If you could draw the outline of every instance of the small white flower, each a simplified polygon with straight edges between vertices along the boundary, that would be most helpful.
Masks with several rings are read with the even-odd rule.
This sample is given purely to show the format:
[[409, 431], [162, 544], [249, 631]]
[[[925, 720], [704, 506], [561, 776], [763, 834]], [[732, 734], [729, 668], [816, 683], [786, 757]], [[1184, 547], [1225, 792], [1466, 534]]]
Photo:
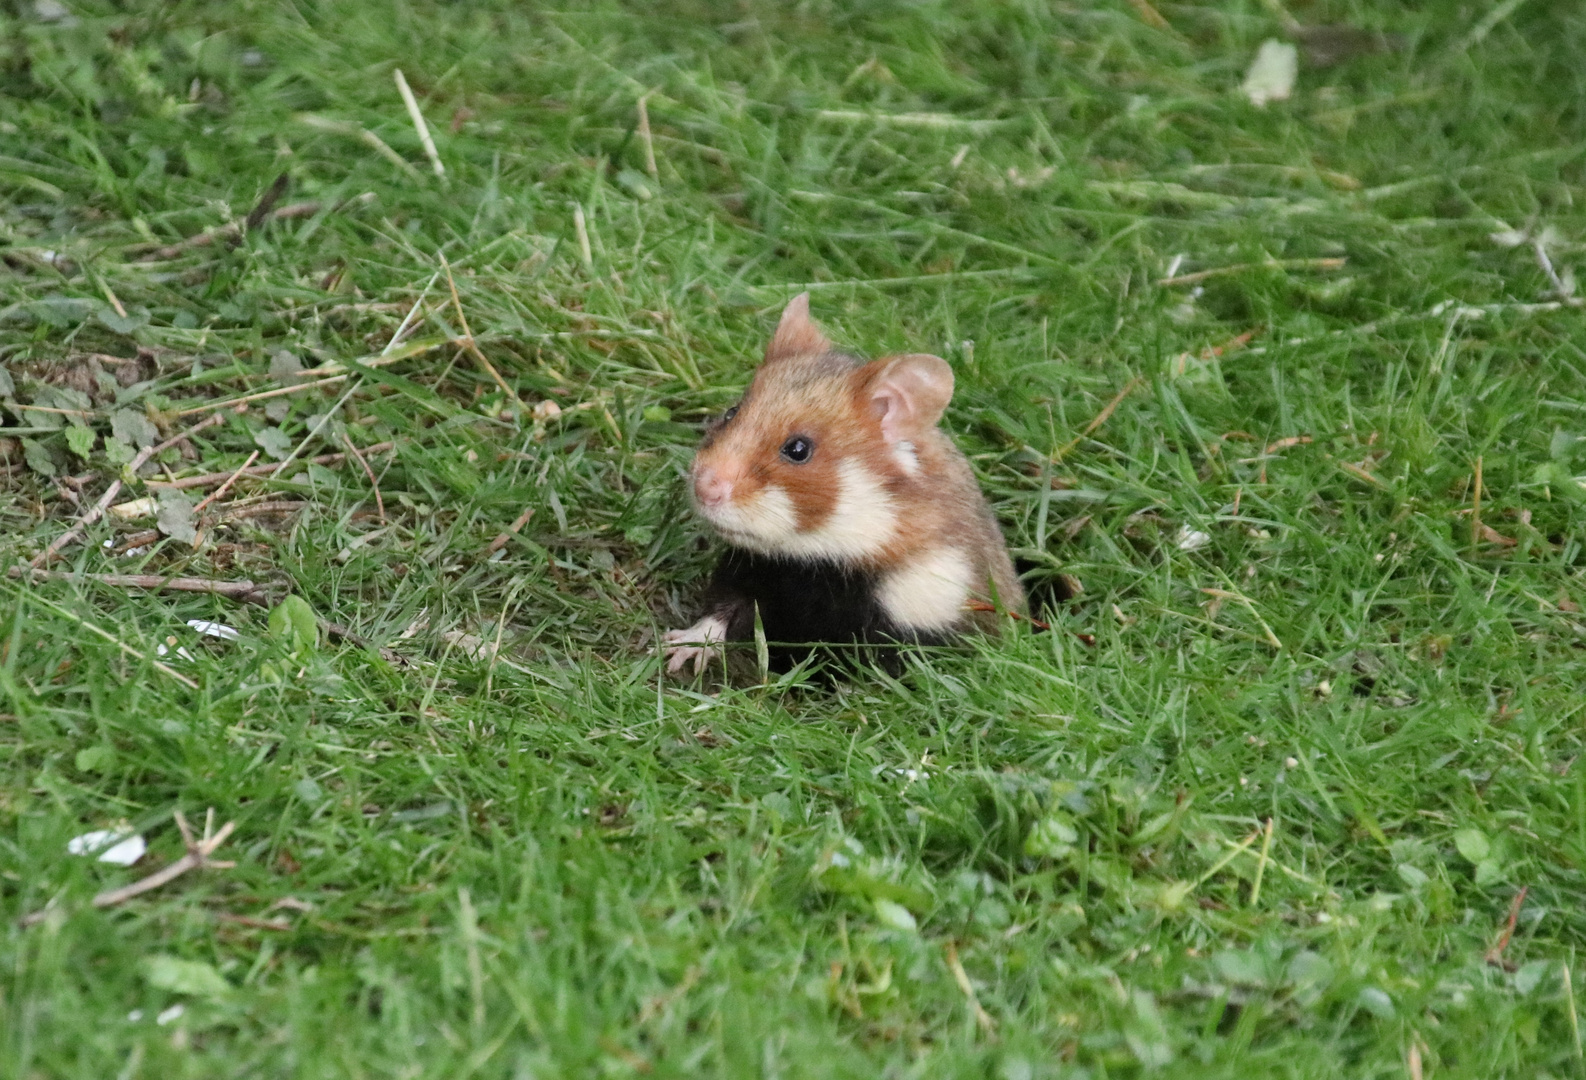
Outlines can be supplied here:
[[1183, 526], [1176, 537], [1176, 545], [1180, 551], [1192, 552], [1199, 549], [1211, 542], [1212, 538], [1209, 533]]
[[181, 1003], [176, 1003], [162, 1011], [156, 1016], [156, 1023], [161, 1026], [165, 1026], [178, 1019], [185, 1013], [185, 1005]]
[[69, 840], [67, 847], [69, 854], [80, 856], [97, 855], [99, 861], [121, 866], [130, 866], [139, 860], [146, 851], [146, 843], [142, 837], [134, 833], [111, 830], [97, 830], [80, 835]]
[[240, 633], [232, 627], [220, 623], [197, 619], [187, 620], [187, 625], [201, 635], [209, 636], [229, 641], [236, 641], [240, 639]]

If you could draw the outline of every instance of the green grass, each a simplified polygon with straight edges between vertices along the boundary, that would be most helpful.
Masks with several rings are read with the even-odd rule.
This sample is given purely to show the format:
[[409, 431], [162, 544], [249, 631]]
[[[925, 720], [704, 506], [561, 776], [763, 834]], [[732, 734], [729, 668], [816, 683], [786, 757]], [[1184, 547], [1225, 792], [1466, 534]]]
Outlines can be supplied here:
[[[95, 524], [56, 569], [255, 580], [273, 603], [294, 594], [368, 643], [272, 636], [262, 606], [71, 580], [0, 580], [0, 1038], [7, 1076], [842, 1077], [1411, 1076], [1557, 1078], [1586, 1074], [1571, 987], [1586, 982], [1586, 774], [1583, 753], [1586, 334], [1579, 308], [1555, 308], [1531, 241], [1503, 247], [1490, 234], [1529, 229], [1565, 274], [1586, 243], [1586, 17], [1566, 3], [1468, 4], [1295, 3], [1293, 17], [1402, 34], [1402, 48], [1302, 70], [1293, 100], [1256, 110], [1236, 90], [1252, 55], [1284, 22], [1266, 3], [1158, 3], [1163, 30], [1131, 3], [599, 3], [535, 12], [520, 4], [67, 3], [69, 18], [0, 15], [0, 344], [11, 388], [0, 411], [0, 560], [32, 558], [105, 490], [138, 437], [181, 432], [202, 406], [276, 389], [289, 369], [371, 358], [419, 303], [404, 358], [320, 389], [260, 401], [163, 456], [149, 479], [234, 469], [246, 459], [370, 446], [387, 522], [359, 465], [331, 463], [238, 482], [216, 506], [301, 505], [114, 553], [152, 520]], [[681, 483], [699, 421], [734, 400], [781, 305], [806, 283], [832, 336], [860, 351], [938, 351], [960, 380], [946, 423], [970, 455], [1016, 549], [1084, 585], [1053, 626], [920, 656], [901, 679], [664, 681], [653, 641], [684, 621], [713, 551]], [[173, 809], [198, 822], [209, 807], [237, 829], [218, 854], [236, 867], [196, 872], [108, 911], [89, 900], [179, 856]], [[157, 249], [246, 216], [280, 173], [316, 211], [162, 257]], [[151, 855], [129, 870], [66, 855], [68, 838], [122, 820], [146, 834]], [[401, 66], [447, 168], [435, 177], [392, 80]], [[465, 350], [438, 253], [449, 261], [468, 326], [523, 408]], [[1319, 258], [1338, 265], [1258, 266], [1165, 286], [1165, 274]], [[649, 177], [634, 106], [646, 91], [659, 177]], [[192, 655], [165, 659], [195, 690], [149, 663], [168, 636]], [[236, 626], [236, 643], [197, 638], [188, 618]], [[1486, 960], [1521, 889], [1528, 890], [1502, 957]], [[527, 509], [532, 520], [492, 561], [486, 545]]]

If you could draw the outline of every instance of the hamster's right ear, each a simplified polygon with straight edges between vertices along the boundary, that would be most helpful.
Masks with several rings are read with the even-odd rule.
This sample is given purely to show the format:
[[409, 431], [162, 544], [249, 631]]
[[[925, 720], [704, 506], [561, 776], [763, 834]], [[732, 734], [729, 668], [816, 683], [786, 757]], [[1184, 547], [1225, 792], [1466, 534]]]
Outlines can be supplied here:
[[874, 361], [861, 370], [871, 373], [863, 384], [872, 409], [880, 422], [883, 438], [889, 443], [913, 439], [937, 425], [951, 398], [954, 387], [954, 378], [951, 368], [945, 360], [931, 354], [906, 354]]
[[802, 355], [820, 355], [830, 350], [832, 345], [809, 314], [809, 293], [805, 292], [794, 298], [785, 308], [777, 329], [767, 348], [765, 358], [767, 362], [778, 359]]

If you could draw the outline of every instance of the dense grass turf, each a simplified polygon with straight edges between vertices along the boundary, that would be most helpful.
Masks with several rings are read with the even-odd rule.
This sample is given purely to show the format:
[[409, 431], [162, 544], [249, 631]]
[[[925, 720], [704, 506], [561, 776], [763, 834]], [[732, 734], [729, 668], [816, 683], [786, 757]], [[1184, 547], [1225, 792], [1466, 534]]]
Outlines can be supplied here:
[[[153, 516], [94, 524], [55, 570], [252, 579], [271, 605], [292, 594], [360, 639], [269, 632], [265, 606], [73, 579], [0, 581], [0, 991], [6, 1076], [1137, 1076], [1580, 1076], [1586, 773], [1582, 752], [1586, 327], [1543, 268], [1539, 247], [1567, 289], [1586, 234], [1586, 17], [1568, 3], [1263, 3], [809, 2], [381, 5], [44, 0], [0, 21], [1, 556], [31, 559], [97, 499], [136, 449], [242, 397], [253, 404], [162, 454], [115, 502], [156, 494], [144, 484], [297, 456], [277, 477], [243, 477], [184, 529], [202, 487]], [[700, 420], [733, 401], [781, 304], [807, 283], [832, 335], [854, 349], [939, 351], [960, 379], [949, 418], [1021, 554], [1084, 586], [1052, 627], [919, 657], [902, 677], [769, 681], [663, 680], [653, 641], [683, 621], [712, 547], [688, 513], [681, 479]], [[1237, 90], [1260, 41], [1293, 33], [1287, 19], [1371, 30], [1331, 68], [1303, 59], [1294, 99], [1257, 110]], [[180, 856], [173, 809], [199, 823], [207, 807], [237, 828], [215, 857], [235, 859], [102, 911], [89, 901]], [[147, 835], [151, 854], [128, 870], [66, 854], [70, 837], [122, 821]], [[446, 170], [435, 175], [392, 76], [402, 68]], [[348, 379], [265, 399], [309, 369], [357, 362]], [[284, 173], [278, 216], [192, 243], [249, 215]], [[237, 642], [198, 637], [189, 618], [237, 627]], [[303, 459], [391, 442], [359, 462]], [[646, 93], [654, 175], [637, 114]]]

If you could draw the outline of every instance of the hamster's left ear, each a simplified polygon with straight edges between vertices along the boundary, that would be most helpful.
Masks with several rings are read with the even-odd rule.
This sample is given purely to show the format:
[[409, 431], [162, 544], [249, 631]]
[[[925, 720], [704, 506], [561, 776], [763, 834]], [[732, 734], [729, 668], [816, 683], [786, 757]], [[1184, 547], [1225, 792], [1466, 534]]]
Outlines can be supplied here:
[[954, 385], [953, 371], [945, 360], [930, 354], [908, 354], [876, 360], [865, 367], [874, 371], [865, 382], [865, 390], [874, 413], [879, 418], [884, 439], [890, 443], [913, 439], [937, 424], [952, 396]]
[[785, 308], [776, 331], [766, 350], [766, 361], [804, 355], [819, 355], [828, 352], [833, 346], [810, 316], [809, 293], [805, 292], [794, 298]]

